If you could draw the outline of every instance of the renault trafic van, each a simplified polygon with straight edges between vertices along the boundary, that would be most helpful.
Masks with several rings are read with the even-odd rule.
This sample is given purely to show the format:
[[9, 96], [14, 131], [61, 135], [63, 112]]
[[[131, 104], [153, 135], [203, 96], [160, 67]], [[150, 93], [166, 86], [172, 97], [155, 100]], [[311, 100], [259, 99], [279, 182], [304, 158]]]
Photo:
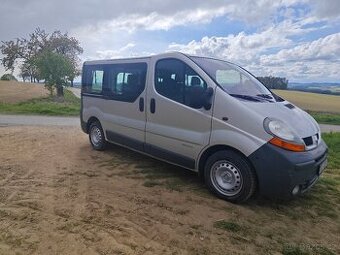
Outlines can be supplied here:
[[311, 116], [293, 104], [276, 95], [259, 82], [254, 76], [239, 66], [225, 61], [212, 58], [191, 56], [176, 52], [141, 58], [89, 61], [83, 64], [81, 103], [81, 127], [89, 136], [90, 143], [95, 150], [103, 150], [108, 142], [117, 144], [179, 166], [198, 172], [204, 179], [208, 188], [220, 198], [234, 202], [247, 201], [256, 191], [265, 196], [280, 198], [291, 198], [308, 190], [316, 183], [327, 164], [327, 147], [322, 139], [319, 126]]

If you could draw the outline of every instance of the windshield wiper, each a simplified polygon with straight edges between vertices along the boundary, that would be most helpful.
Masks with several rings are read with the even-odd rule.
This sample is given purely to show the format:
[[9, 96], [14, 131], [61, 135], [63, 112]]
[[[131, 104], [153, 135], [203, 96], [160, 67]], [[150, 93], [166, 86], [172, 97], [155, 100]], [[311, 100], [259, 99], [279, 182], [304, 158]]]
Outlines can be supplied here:
[[273, 100], [274, 99], [272, 95], [268, 94], [257, 94], [256, 96], [267, 99]]
[[242, 99], [256, 102], [260, 102], [267, 101], [266, 99], [259, 97], [247, 95], [237, 94], [228, 94], [234, 97]]

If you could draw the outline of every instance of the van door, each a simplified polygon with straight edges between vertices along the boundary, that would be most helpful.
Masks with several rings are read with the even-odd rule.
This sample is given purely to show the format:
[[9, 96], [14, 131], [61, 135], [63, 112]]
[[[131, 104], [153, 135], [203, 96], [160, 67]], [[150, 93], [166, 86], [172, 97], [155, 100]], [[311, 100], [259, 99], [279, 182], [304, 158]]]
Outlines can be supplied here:
[[105, 67], [104, 87], [103, 90], [104, 100], [102, 100], [100, 108], [103, 113], [103, 127], [106, 134], [106, 139], [112, 142], [127, 146], [133, 149], [144, 151], [145, 135], [145, 124], [146, 120], [145, 105], [145, 96], [147, 65], [147, 63], [121, 63], [119, 64], [110, 64]]
[[204, 79], [197, 73], [202, 72], [197, 66], [191, 67], [182, 60], [173, 58], [167, 58], [165, 59], [153, 59], [152, 68], [153, 79], [150, 82], [147, 94], [148, 101], [148, 105], [146, 129], [146, 152], [154, 156], [182, 166], [191, 169], [196, 169], [196, 159], [203, 148], [209, 144], [211, 125], [212, 110], [192, 105], [192, 101], [193, 91], [205, 91], [208, 86]]

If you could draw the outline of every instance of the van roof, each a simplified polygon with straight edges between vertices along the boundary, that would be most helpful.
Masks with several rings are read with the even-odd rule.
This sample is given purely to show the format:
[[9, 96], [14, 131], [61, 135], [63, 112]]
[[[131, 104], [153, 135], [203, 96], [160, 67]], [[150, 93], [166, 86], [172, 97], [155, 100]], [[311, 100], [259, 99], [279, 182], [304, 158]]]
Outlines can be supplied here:
[[[172, 52], [161, 53], [143, 57], [139, 57], [121, 58], [112, 59], [96, 60], [86, 61], [85, 60], [84, 65], [95, 65], [108, 64], [112, 64], [117, 62], [130, 63], [136, 61], [149, 61], [151, 58], [156, 57], [166, 56], [169, 57], [175, 57], [180, 55], [190, 57], [206, 58], [209, 59], [221, 60], [221, 59], [205, 56], [191, 55], [176, 51], [172, 51]], [[222, 60], [233, 65], [234, 63], [224, 60]]]
[[140, 61], [146, 61], [152, 58], [153, 57], [158, 57], [164, 55], [170, 56], [169, 55], [169, 54], [174, 56], [183, 55], [189, 56], [188, 55], [180, 52], [174, 51], [175, 52], [171, 52], [156, 54], [152, 55], [143, 57], [138, 57], [120, 58], [113, 59], [95, 60], [86, 61], [85, 60], [84, 65], [104, 64], [110, 64], [114, 62], [127, 62], [139, 60]]

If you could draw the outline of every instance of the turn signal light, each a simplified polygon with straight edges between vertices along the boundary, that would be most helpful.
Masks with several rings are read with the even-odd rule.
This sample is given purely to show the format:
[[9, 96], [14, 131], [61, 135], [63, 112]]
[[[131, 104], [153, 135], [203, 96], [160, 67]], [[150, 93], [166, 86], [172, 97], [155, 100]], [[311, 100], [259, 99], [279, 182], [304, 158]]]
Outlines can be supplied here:
[[281, 138], [275, 137], [268, 142], [274, 145], [282, 148], [288, 150], [297, 152], [301, 152], [305, 151], [305, 145], [291, 143], [280, 139]]

